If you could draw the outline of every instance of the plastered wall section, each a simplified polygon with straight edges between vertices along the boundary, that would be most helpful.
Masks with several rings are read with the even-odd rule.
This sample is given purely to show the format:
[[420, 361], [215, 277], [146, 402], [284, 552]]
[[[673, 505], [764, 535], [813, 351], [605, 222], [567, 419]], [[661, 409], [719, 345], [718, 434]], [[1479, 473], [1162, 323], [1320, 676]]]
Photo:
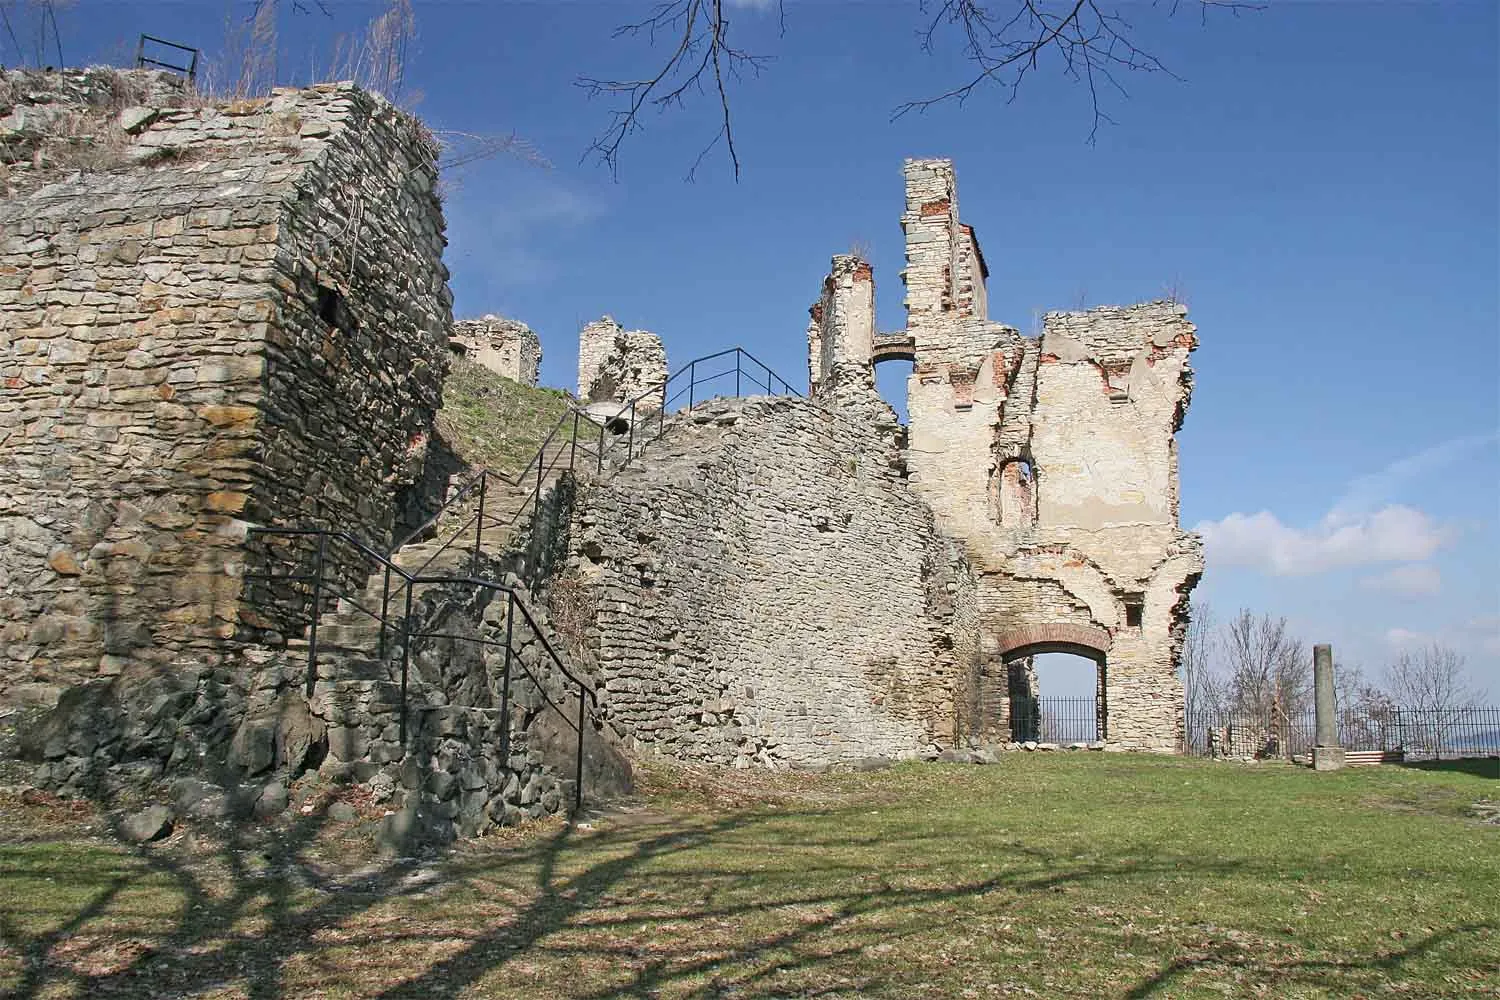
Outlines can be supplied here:
[[539, 338], [525, 323], [493, 315], [486, 315], [477, 319], [456, 321], [451, 332], [451, 343], [456, 344], [467, 358], [504, 377], [528, 385], [538, 384], [542, 351]]
[[[1112, 629], [1106, 680], [1110, 743], [1157, 750], [1175, 750], [1182, 703], [1177, 673], [1188, 594], [1203, 569], [1198, 539], [1178, 528], [1178, 483], [1175, 435], [1190, 401], [1193, 379], [1188, 359], [1197, 335], [1180, 304], [1155, 302], [1126, 307], [1105, 307], [1078, 313], [1053, 313], [1046, 316], [1037, 369], [1030, 448], [1037, 470], [1038, 522], [1034, 540], [1020, 546], [1013, 561], [1018, 576], [1052, 563], [1047, 574], [1060, 581], [1073, 599], [1084, 601], [1093, 620]], [[1139, 602], [1142, 608], [1140, 625], [1128, 623], [1127, 602]]]
[[[380, 204], [387, 179], [411, 166], [388, 104], [332, 86], [219, 108], [149, 109], [148, 121], [103, 168], [61, 175], [0, 206], [0, 670], [0, 697], [54, 697], [59, 686], [214, 653], [236, 630], [244, 519], [299, 520], [305, 510], [344, 523], [388, 520], [381, 507], [416, 429], [436, 405], [447, 306], [440, 263], [441, 217], [411, 226], [406, 205]], [[320, 317], [319, 284], [339, 291], [344, 317], [364, 320], [363, 340]], [[430, 201], [431, 165], [407, 197]], [[338, 242], [356, 237], [368, 252], [339, 258]], [[363, 200], [362, 226], [341, 209]]]
[[[1179, 530], [1175, 435], [1189, 402], [1193, 378], [1186, 358], [1197, 340], [1183, 308], [1168, 302], [1047, 315], [1040, 339], [986, 320], [985, 265], [973, 230], [959, 221], [953, 167], [947, 160], [908, 160], [905, 165], [906, 303], [916, 357], [908, 384], [909, 448], [905, 458], [912, 488], [932, 506], [945, 530], [962, 539], [977, 573], [986, 647], [1011, 630], [1052, 623], [1104, 627], [1110, 636], [1103, 694], [1109, 742], [1122, 748], [1172, 750], [1180, 727], [1181, 693], [1175, 674], [1188, 594], [1202, 568], [1197, 539]], [[1140, 625], [1127, 625], [1126, 602], [1142, 605]]]
[[586, 642], [602, 685], [605, 710], [613, 725], [636, 744], [683, 758], [749, 766], [844, 761], [872, 755], [898, 756], [954, 745], [977, 674], [977, 612], [972, 578], [957, 546], [937, 533], [931, 513], [891, 471], [890, 439], [807, 400], [760, 399], [712, 402], [673, 418], [650, 463], [585, 489], [579, 499], [569, 580], [593, 611]]

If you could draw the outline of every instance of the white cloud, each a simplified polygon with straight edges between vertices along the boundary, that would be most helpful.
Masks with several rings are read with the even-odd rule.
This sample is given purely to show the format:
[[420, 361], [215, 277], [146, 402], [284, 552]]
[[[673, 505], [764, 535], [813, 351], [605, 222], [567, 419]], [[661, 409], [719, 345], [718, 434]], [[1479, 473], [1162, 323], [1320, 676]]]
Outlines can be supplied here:
[[1302, 529], [1285, 525], [1269, 510], [1253, 514], [1233, 513], [1218, 521], [1203, 521], [1194, 528], [1204, 537], [1208, 559], [1217, 566], [1241, 565], [1257, 568], [1276, 576], [1310, 575], [1334, 569], [1392, 562], [1419, 562], [1428, 559], [1451, 535], [1422, 511], [1402, 505], [1389, 505], [1370, 513], [1329, 512], [1314, 528]]
[[1387, 629], [1384, 636], [1385, 640], [1389, 645], [1397, 647], [1408, 647], [1426, 644], [1433, 638], [1430, 634], [1397, 627]]
[[1384, 572], [1362, 578], [1358, 583], [1364, 589], [1404, 596], [1434, 596], [1441, 590], [1441, 575], [1437, 567], [1426, 563], [1401, 565]]

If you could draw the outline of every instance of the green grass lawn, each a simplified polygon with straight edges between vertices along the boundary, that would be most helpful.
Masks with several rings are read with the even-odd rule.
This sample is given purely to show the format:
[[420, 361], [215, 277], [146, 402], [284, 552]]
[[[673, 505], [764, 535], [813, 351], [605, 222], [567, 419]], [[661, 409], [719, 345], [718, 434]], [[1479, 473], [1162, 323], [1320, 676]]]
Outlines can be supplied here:
[[356, 826], [330, 827], [319, 812], [215, 836], [190, 829], [152, 847], [125, 848], [109, 837], [104, 818], [40, 801], [0, 800], [0, 990], [17, 996], [472, 997], [1376, 997], [1495, 996], [1500, 989], [1500, 829], [1473, 820], [1470, 805], [1500, 795], [1500, 782], [1465, 772], [1370, 768], [1325, 775], [1288, 767], [1079, 753], [1007, 755], [998, 766], [905, 765], [869, 774], [767, 774], [651, 766], [642, 771], [643, 797], [632, 808], [571, 828], [555, 823], [471, 843], [437, 860], [386, 862], [360, 856]]

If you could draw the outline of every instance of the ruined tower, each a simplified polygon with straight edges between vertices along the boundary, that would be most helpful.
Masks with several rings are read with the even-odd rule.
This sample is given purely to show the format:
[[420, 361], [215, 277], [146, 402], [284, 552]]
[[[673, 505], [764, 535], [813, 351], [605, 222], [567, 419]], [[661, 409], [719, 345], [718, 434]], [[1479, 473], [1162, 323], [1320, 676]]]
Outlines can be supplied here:
[[[977, 575], [985, 667], [979, 685], [1007, 686], [1010, 665], [1042, 652], [1071, 651], [1098, 663], [1098, 733], [1108, 745], [1126, 749], [1176, 750], [1183, 694], [1175, 672], [1185, 630], [1188, 595], [1203, 568], [1199, 540], [1179, 527], [1176, 440], [1193, 388], [1188, 356], [1198, 341], [1184, 307], [1171, 301], [1047, 314], [1041, 335], [1033, 339], [988, 318], [987, 267], [975, 230], [961, 221], [952, 162], [926, 159], [905, 162], [906, 331], [878, 336], [863, 304], [873, 301], [873, 276], [863, 260], [836, 256], [809, 329], [811, 383], [816, 397], [847, 410], [870, 413], [874, 363], [893, 358], [909, 359], [907, 468], [910, 486], [931, 506], [944, 530], [962, 540]], [[998, 690], [977, 703], [1005, 705], [1008, 695]]]

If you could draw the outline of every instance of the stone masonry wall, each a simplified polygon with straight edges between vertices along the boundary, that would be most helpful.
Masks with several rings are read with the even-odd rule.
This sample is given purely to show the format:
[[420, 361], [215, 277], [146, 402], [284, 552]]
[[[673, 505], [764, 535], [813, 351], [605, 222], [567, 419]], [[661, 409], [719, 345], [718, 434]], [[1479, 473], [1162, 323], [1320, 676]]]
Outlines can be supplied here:
[[129, 107], [107, 120], [109, 144], [86, 169], [31, 172], [20, 194], [0, 204], [0, 678], [0, 697], [52, 699], [65, 684], [215, 654], [235, 631], [245, 520], [388, 526], [397, 489], [419, 469], [423, 432], [437, 406], [450, 312], [430, 145], [413, 122], [381, 100], [346, 86], [328, 86], [218, 107]]
[[[666, 354], [659, 337], [645, 330], [626, 330], [611, 317], [606, 316], [585, 326], [580, 334], [578, 397], [590, 403], [628, 401], [661, 386], [669, 376]], [[641, 409], [656, 409], [655, 399], [648, 398], [641, 401]]]
[[675, 756], [741, 766], [844, 761], [871, 755], [905, 756], [952, 745], [962, 737], [977, 671], [977, 616], [973, 582], [961, 553], [935, 529], [930, 511], [903, 486], [890, 438], [806, 400], [754, 398], [706, 403], [670, 419], [646, 462], [628, 467], [612, 480], [581, 487], [571, 533], [573, 557], [553, 592], [568, 591], [585, 614], [584, 643], [602, 686], [602, 710], [615, 728], [636, 744]]
[[471, 360], [502, 376], [527, 385], [537, 385], [543, 349], [537, 336], [525, 323], [489, 314], [477, 319], [455, 321], [449, 342]]
[[873, 370], [875, 323], [873, 270], [870, 264], [856, 255], [835, 255], [820, 298], [809, 310], [809, 396], [867, 422], [873, 427], [892, 431], [900, 424], [893, 408], [880, 397]]

